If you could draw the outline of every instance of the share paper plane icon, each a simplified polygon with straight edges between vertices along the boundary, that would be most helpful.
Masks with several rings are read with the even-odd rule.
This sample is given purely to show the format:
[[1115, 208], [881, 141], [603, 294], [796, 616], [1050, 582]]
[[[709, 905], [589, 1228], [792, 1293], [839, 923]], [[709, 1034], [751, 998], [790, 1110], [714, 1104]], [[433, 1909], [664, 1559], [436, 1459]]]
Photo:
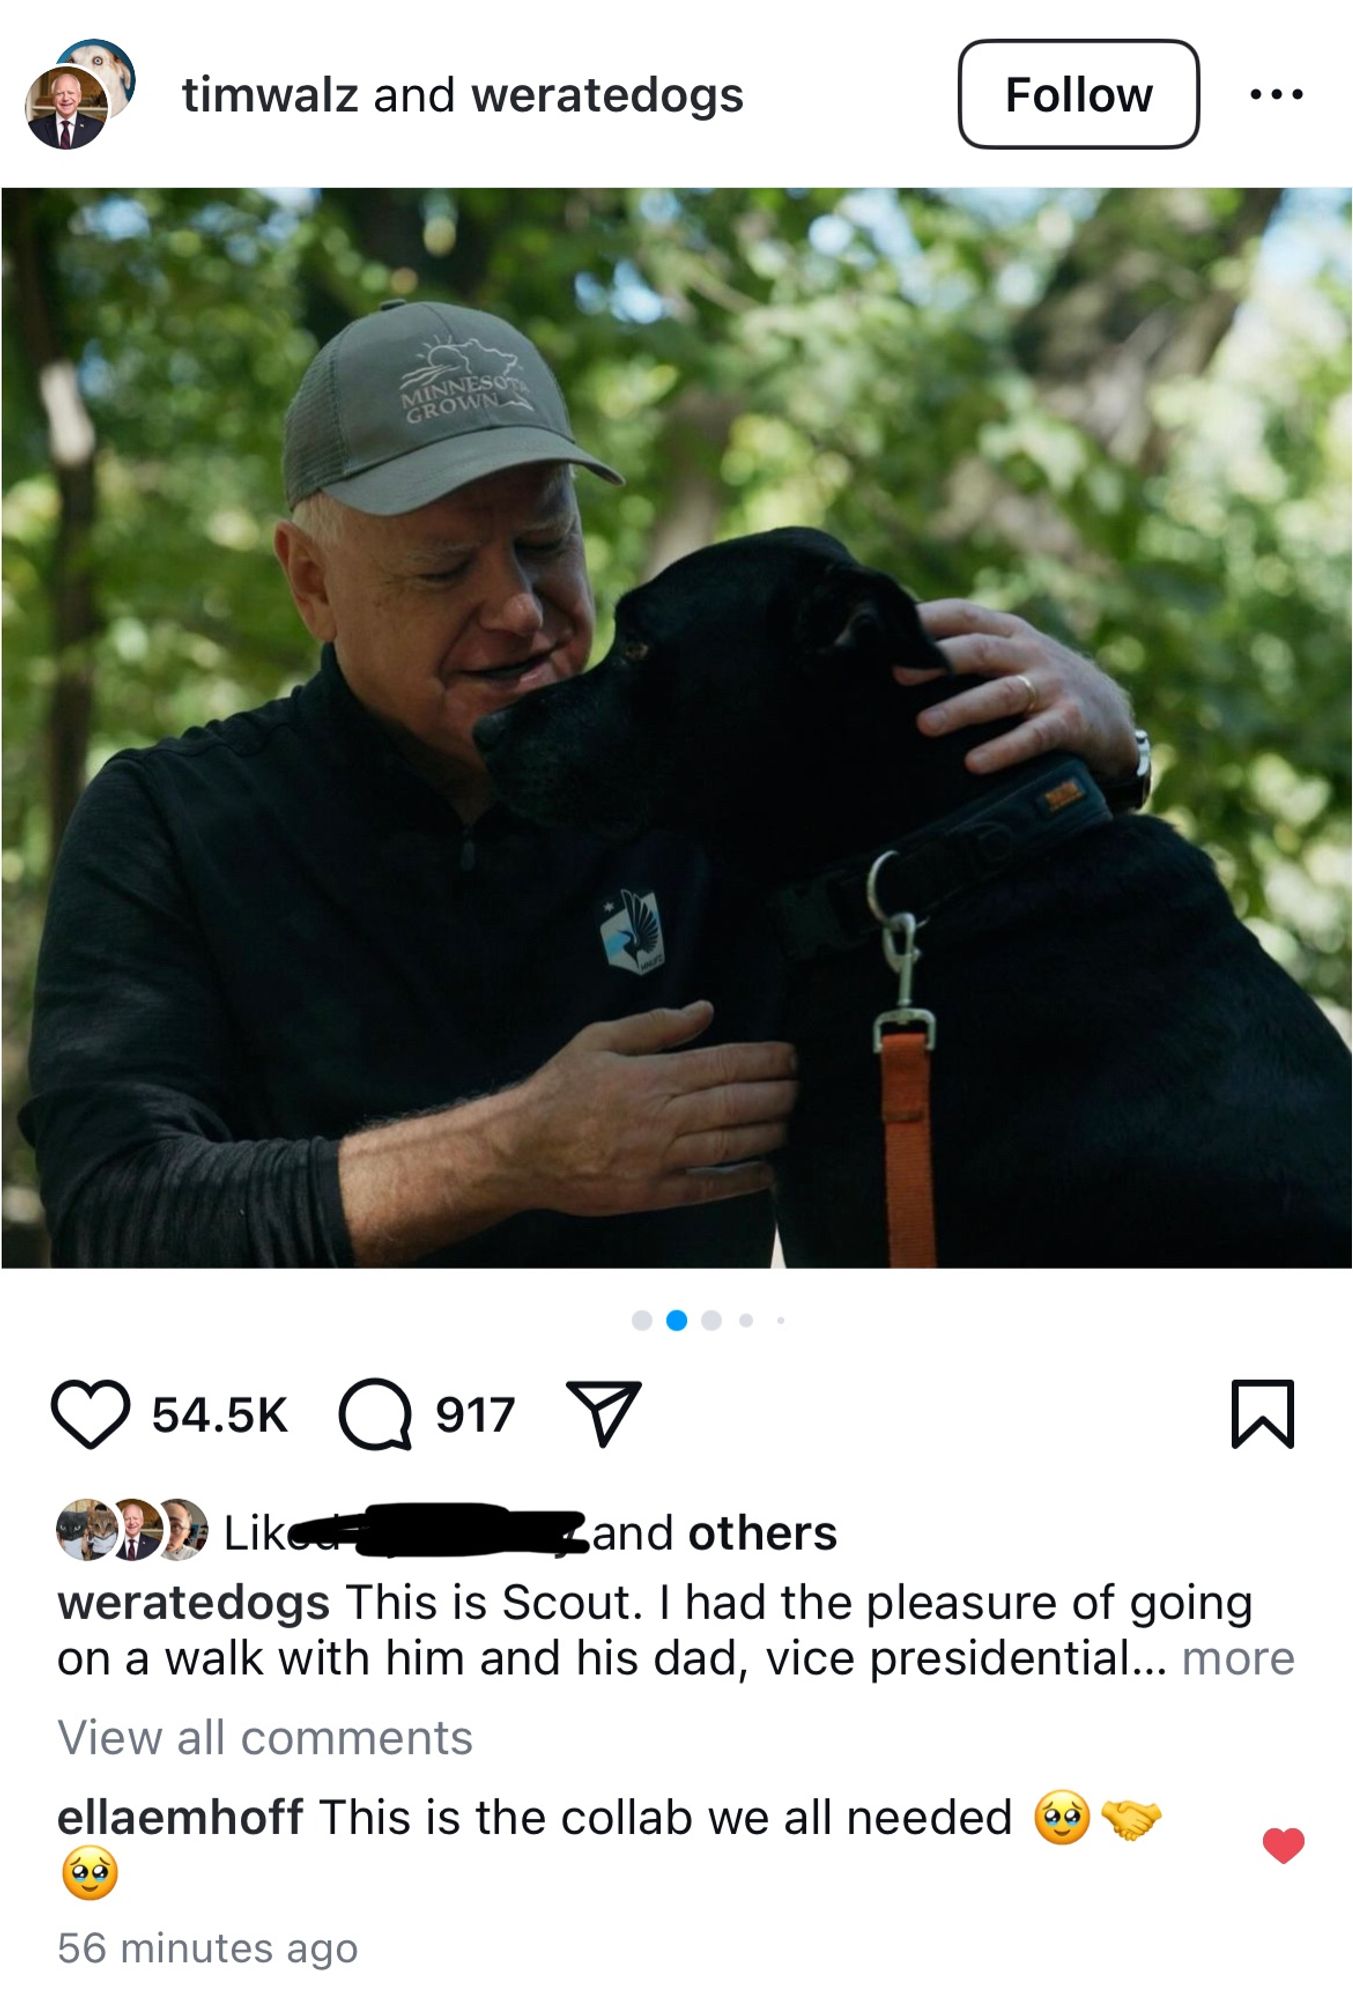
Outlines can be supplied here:
[[565, 1386], [589, 1411], [592, 1417], [598, 1445], [604, 1449], [614, 1435], [642, 1386], [639, 1381], [568, 1381]]

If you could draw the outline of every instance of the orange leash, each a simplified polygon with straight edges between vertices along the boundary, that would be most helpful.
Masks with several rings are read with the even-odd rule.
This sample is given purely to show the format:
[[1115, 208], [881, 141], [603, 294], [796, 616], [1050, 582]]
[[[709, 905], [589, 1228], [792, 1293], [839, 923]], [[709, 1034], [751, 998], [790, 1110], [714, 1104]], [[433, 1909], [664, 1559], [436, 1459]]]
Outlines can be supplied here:
[[897, 1007], [878, 1015], [873, 1026], [873, 1046], [881, 1064], [889, 1266], [895, 1268], [930, 1268], [937, 1264], [934, 1207], [930, 1086], [930, 1059], [936, 1040], [935, 1015], [913, 1005], [912, 982], [921, 954], [916, 942], [918, 922], [913, 912], [884, 910], [878, 897], [880, 872], [894, 856], [891, 850], [879, 855], [870, 869], [865, 892], [869, 910], [881, 926], [884, 958], [899, 980]]
[[892, 1268], [928, 1268], [936, 1265], [930, 1098], [930, 1036], [925, 1028], [888, 1031], [880, 1039], [889, 1263]]

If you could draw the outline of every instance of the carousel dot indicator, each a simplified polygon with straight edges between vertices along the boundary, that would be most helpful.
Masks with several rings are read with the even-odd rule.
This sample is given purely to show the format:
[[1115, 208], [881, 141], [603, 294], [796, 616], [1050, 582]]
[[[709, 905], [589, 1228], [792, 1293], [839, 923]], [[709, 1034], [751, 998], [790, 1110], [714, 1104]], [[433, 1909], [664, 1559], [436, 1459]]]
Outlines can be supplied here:
[[679, 1331], [684, 1330], [688, 1322], [688, 1315], [680, 1309], [672, 1309], [666, 1315], [666, 1326], [673, 1331]]
[[751, 1326], [753, 1323], [753, 1315], [746, 1313], [739, 1316], [739, 1325], [744, 1328]]
[[722, 1325], [722, 1316], [716, 1311], [710, 1310], [701, 1315], [701, 1326], [706, 1330], [716, 1330]]
[[632, 1316], [632, 1326], [637, 1330], [646, 1330], [652, 1326], [652, 1313], [642, 1309], [635, 1312]]

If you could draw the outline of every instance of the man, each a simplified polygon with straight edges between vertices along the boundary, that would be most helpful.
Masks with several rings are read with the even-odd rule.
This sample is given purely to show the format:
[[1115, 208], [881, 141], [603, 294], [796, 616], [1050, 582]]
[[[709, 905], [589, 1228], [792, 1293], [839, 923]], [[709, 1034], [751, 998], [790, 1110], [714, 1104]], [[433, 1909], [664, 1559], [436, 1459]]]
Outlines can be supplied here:
[[[683, 837], [656, 833], [622, 848], [526, 826], [495, 802], [471, 733], [481, 715], [583, 669], [595, 627], [572, 468], [619, 480], [575, 442], [557, 385], [530, 341], [500, 319], [450, 306], [399, 303], [346, 328], [312, 362], [288, 414], [283, 467], [291, 518], [277, 527], [276, 551], [303, 620], [323, 649], [320, 673], [285, 700], [109, 762], [83, 798], [60, 856], [40, 963], [25, 1131], [36, 1142], [56, 1262], [80, 1264], [746, 1264], [767, 1262], [773, 1234], [768, 1157], [783, 1143], [795, 1095], [793, 1050], [777, 1039], [779, 976], [760, 913]], [[1137, 755], [1125, 701], [1099, 671], [1007, 615], [946, 603], [926, 612], [957, 670], [997, 676], [925, 714], [930, 732], [1023, 712], [1023, 726], [971, 756], [989, 770], [1065, 743], [1113, 779], [1132, 770]], [[617, 940], [617, 915], [644, 910], [642, 950]]]
[[153, 1556], [159, 1547], [159, 1541], [144, 1534], [145, 1515], [142, 1506], [134, 1501], [122, 1503], [122, 1511], [125, 1533], [124, 1545], [118, 1552], [119, 1559], [133, 1561]]
[[66, 150], [88, 144], [99, 136], [103, 128], [103, 121], [86, 115], [80, 109], [82, 101], [82, 79], [75, 72], [58, 72], [52, 83], [53, 114], [29, 121], [29, 130], [44, 144]]
[[167, 1501], [164, 1508], [168, 1531], [167, 1542], [163, 1550], [164, 1560], [181, 1561], [191, 1559], [200, 1551], [187, 1540], [192, 1526], [191, 1515], [187, 1504], [180, 1500]]

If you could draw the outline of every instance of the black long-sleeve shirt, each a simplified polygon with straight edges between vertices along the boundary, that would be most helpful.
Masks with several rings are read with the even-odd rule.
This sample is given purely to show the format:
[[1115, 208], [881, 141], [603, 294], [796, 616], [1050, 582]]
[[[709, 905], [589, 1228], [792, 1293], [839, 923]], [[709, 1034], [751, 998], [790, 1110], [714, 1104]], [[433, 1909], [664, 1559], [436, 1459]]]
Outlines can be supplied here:
[[[348, 689], [330, 648], [318, 673], [287, 698], [109, 761], [84, 795], [61, 848], [40, 957], [24, 1131], [36, 1147], [56, 1263], [71, 1265], [345, 1265], [353, 1259], [338, 1188], [338, 1139], [358, 1128], [494, 1091], [533, 1072], [587, 1023], [706, 997], [717, 1007], [712, 1040], [757, 1039], [777, 1032], [779, 983], [756, 910], [722, 885], [697, 846], [658, 834], [617, 850], [586, 836], [535, 830], [496, 805], [469, 828], [401, 756]], [[516, 1216], [425, 1261], [442, 1265], [722, 1265], [766, 1263], [774, 1227], [765, 1196], [655, 1214], [584, 1220], [542, 1211]]]

